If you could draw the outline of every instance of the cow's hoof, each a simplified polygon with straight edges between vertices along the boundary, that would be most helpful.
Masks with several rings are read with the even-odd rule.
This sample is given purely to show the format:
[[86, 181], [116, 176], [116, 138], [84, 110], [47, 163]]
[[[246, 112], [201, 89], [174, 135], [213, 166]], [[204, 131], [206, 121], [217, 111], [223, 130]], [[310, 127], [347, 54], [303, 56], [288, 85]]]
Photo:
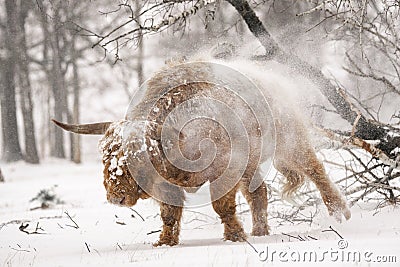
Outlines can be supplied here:
[[232, 232], [227, 232], [224, 234], [224, 238], [225, 240], [229, 240], [233, 242], [243, 242], [247, 240], [247, 237], [243, 230], [242, 231]]
[[264, 236], [269, 235], [269, 228], [267, 224], [261, 224], [253, 226], [253, 227], [251, 235], [254, 236]]
[[343, 217], [347, 220], [349, 220], [351, 217], [351, 213], [348, 207], [346, 202], [342, 199], [341, 200], [336, 202], [333, 204], [327, 205], [328, 209], [329, 215], [335, 218], [336, 221], [341, 222]]
[[154, 247], [162, 246], [164, 245], [171, 246], [179, 245], [177, 244], [179, 243], [178, 240], [160, 240], [153, 244]]
[[342, 221], [343, 216], [346, 220], [349, 220], [351, 218], [351, 214], [350, 210], [346, 207], [343, 207], [345, 208], [334, 210], [329, 212], [330, 216], [334, 217], [336, 221], [338, 221], [340, 224]]

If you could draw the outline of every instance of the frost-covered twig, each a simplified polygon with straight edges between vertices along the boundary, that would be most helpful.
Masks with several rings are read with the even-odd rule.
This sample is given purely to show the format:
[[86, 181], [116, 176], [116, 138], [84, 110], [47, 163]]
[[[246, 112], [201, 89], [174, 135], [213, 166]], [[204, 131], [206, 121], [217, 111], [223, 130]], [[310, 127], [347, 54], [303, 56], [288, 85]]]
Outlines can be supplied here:
[[[138, 19], [131, 17], [129, 20], [118, 26], [106, 34], [100, 37], [99, 40], [92, 46], [94, 47], [99, 45], [104, 48], [108, 45], [116, 42], [123, 39], [128, 36], [134, 34], [143, 35], [151, 33], [158, 32], [175, 24], [180, 21], [185, 21], [189, 17], [196, 14], [198, 11], [206, 6], [215, 2], [215, 0], [201, 0], [196, 2], [193, 6], [180, 12], [179, 14], [173, 15], [168, 12], [162, 17], [164, 17], [159, 23], [155, 23], [155, 18], [146, 19], [143, 25], [139, 25], [132, 29], [122, 33], [112, 38], [111, 36], [126, 26], [130, 23]], [[155, 5], [159, 10], [163, 10], [163, 5], [180, 4], [186, 1], [163, 1], [163, 3], [155, 3]], [[127, 39], [129, 40], [135, 40], [134, 36]], [[152, 6], [148, 8], [152, 10]], [[117, 48], [119, 45], [117, 43]], [[143, 11], [141, 15], [143, 15]]]
[[10, 224], [22, 224], [30, 221], [28, 220], [13, 220], [3, 223], [0, 224], [0, 230], [5, 226], [9, 225]]
[[67, 216], [74, 224], [75, 225], [65, 225], [71, 227], [72, 227], [76, 229], [80, 229], [79, 228], [78, 224], [74, 221], [67, 211], [64, 212]]
[[86, 248], [89, 253], [91, 252], [88, 244], [87, 243], [86, 241], [85, 244]]
[[161, 230], [153, 230], [149, 232], [148, 231], [147, 235], [151, 235], [152, 234], [161, 232]]
[[[142, 215], [135, 210], [136, 209], [130, 208], [130, 210], [131, 210], [137, 214], [142, 220], [144, 223], [145, 220]], [[132, 216], [134, 216], [133, 214]]]
[[394, 169], [400, 169], [400, 154], [394, 159], [389, 158], [383, 151], [379, 149], [374, 145], [354, 136], [346, 136], [339, 134], [327, 129], [317, 128], [317, 129], [330, 139], [337, 142], [330, 142], [328, 148], [337, 148], [335, 149], [347, 147], [360, 148], [368, 152], [373, 157], [379, 159], [383, 163], [388, 166]]
[[37, 222], [36, 226], [34, 231], [31, 231], [31, 232], [26, 229], [29, 227], [29, 223], [26, 224], [22, 223], [21, 224], [19, 227], [19, 229], [20, 231], [25, 233], [29, 235], [32, 234], [46, 234], [43, 232], [39, 232], [39, 230], [44, 231], [44, 229], [40, 227], [39, 226], [39, 222]]
[[[349, 205], [352, 206], [361, 200], [366, 202], [371, 199], [389, 203], [398, 203], [400, 200], [400, 188], [398, 185], [396, 180], [400, 177], [400, 171], [388, 166], [384, 164], [378, 159], [371, 158], [369, 153], [359, 149], [344, 148], [344, 150], [339, 150], [335, 152], [331, 151], [331, 153], [337, 153], [338, 157], [335, 159], [328, 159], [336, 163], [335, 166], [341, 170], [346, 170], [346, 175], [336, 181], [337, 185], [342, 189], [349, 200]], [[345, 156], [344, 151], [350, 154], [351, 158], [349, 159]]]
[[322, 232], [334, 232], [339, 238], [343, 239], [343, 236], [339, 234], [337, 230], [333, 229], [332, 225], [331, 227], [330, 225], [329, 228], [330, 229], [322, 230]]
[[328, 4], [328, 3], [332, 3], [334, 1], [332, 0], [326, 0], [322, 2], [318, 5], [313, 8], [312, 8], [307, 11], [296, 14], [296, 16], [302, 16], [311, 14], [317, 11], [320, 11], [324, 9], [324, 6]]

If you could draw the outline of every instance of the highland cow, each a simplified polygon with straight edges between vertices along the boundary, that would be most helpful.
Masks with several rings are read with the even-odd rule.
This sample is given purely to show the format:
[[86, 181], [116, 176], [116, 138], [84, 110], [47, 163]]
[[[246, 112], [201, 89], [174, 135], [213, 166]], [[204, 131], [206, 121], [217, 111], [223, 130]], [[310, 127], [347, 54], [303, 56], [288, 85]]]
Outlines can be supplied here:
[[[257, 236], [268, 235], [267, 211], [268, 199], [266, 185], [262, 180], [258, 182], [258, 186], [250, 190], [252, 180], [257, 174], [261, 162], [267, 160], [261, 156], [260, 140], [263, 134], [251, 106], [224, 86], [206, 81], [215, 75], [209, 62], [194, 62], [169, 66], [156, 73], [146, 84], [143, 96], [133, 108], [128, 111], [125, 119], [120, 121], [77, 125], [72, 125], [54, 121], [59, 126], [65, 130], [80, 134], [104, 134], [99, 144], [104, 168], [104, 184], [109, 202], [123, 206], [134, 206], [139, 199], [154, 198], [160, 203], [163, 228], [159, 240], [155, 245], [177, 245], [179, 241], [180, 224], [185, 197], [185, 191], [193, 192], [209, 181], [212, 205], [224, 225], [224, 239], [232, 241], [245, 241], [246, 235], [241, 224], [237, 219], [235, 197], [239, 189], [249, 204], [252, 216], [252, 235]], [[284, 195], [290, 196], [309, 178], [316, 186], [329, 213], [338, 220], [350, 218], [350, 212], [345, 201], [335, 186], [329, 179], [322, 164], [318, 159], [309, 138], [307, 128], [295, 111], [276, 98], [274, 94], [268, 92], [280, 84], [268, 84], [258, 81], [257, 85], [263, 88], [272, 112], [273, 120], [268, 126], [274, 125], [276, 142], [273, 165], [288, 180], [282, 191]], [[212, 161], [204, 168], [195, 171], [178, 167], [165, 155], [169, 145], [162, 138], [163, 125], [174, 110], [191, 100], [192, 107], [206, 99], [222, 101], [243, 119], [243, 129], [248, 140], [248, 156], [245, 167], [234, 171], [241, 173], [238, 181], [217, 182], [232, 158], [231, 142], [245, 134], [239, 133], [227, 133], [227, 128], [212, 119], [199, 118], [197, 123], [191, 121], [177, 129], [178, 143], [174, 145], [187, 160], [194, 161], [200, 159], [203, 152], [199, 151], [200, 140], [207, 139], [214, 143], [216, 151]], [[212, 111], [219, 102], [211, 102], [201, 106], [200, 111]], [[186, 82], [192, 78], [197, 82]]]

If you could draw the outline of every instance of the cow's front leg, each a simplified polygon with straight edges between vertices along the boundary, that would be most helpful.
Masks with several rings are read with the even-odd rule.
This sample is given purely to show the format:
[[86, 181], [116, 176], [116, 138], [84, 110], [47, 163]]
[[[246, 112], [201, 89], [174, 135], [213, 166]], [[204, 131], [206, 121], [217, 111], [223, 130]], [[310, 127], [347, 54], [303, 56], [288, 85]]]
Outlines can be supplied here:
[[166, 245], [173, 246], [179, 244], [180, 222], [182, 215], [182, 207], [173, 206], [161, 202], [161, 216], [163, 223], [163, 228], [158, 242], [155, 243], [154, 246], [159, 246]]
[[[183, 191], [175, 187], [171, 186], [167, 183], [161, 184], [158, 188], [160, 193], [162, 192], [164, 202], [160, 203], [161, 217], [163, 224], [163, 228], [158, 242], [155, 243], [154, 246], [159, 246], [166, 245], [173, 246], [179, 244], [180, 222], [181, 220], [184, 201], [184, 195]], [[171, 205], [172, 202], [175, 205]]]

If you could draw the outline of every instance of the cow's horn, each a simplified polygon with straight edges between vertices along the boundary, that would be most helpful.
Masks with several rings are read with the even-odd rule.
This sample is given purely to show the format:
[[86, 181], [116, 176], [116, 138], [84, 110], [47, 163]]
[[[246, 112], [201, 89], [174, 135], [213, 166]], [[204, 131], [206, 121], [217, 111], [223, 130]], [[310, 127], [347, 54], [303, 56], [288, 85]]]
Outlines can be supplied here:
[[65, 130], [76, 133], [81, 134], [99, 135], [104, 134], [112, 122], [104, 122], [88, 124], [66, 124], [58, 121], [54, 119], [51, 120], [58, 126]]

